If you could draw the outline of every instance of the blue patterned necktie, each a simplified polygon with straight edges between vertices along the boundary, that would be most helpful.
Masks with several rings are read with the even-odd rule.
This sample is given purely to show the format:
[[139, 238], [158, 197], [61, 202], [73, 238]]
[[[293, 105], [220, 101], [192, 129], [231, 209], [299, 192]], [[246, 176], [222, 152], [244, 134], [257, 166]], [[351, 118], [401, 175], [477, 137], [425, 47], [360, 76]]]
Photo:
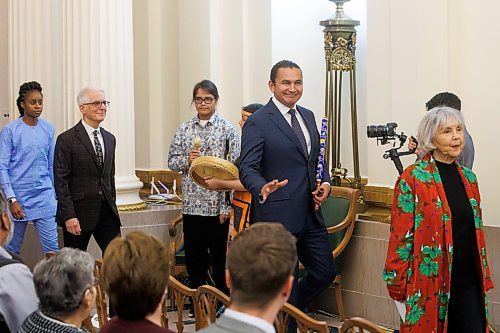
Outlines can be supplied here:
[[289, 113], [291, 116], [291, 126], [299, 140], [303, 149], [306, 154], [307, 155], [308, 155], [306, 139], [296, 116], [296, 111], [295, 109], [291, 109], [290, 108]]
[[103, 154], [102, 147], [98, 139], [98, 132], [96, 129], [93, 133], [94, 137], [95, 150], [98, 162], [100, 167], [102, 167], [103, 163]]

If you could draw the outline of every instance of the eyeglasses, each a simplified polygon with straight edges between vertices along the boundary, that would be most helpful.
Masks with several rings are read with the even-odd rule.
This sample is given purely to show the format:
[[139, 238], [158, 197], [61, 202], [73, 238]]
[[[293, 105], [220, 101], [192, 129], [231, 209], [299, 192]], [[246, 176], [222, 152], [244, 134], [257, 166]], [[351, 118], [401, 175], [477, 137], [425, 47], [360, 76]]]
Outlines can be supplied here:
[[194, 100], [196, 104], [201, 104], [203, 102], [208, 105], [211, 104], [214, 100], [214, 98], [210, 97], [204, 97], [206, 98], [199, 97], [195, 97]]
[[92, 105], [97, 108], [98, 108], [102, 105], [106, 107], [109, 107], [110, 103], [109, 101], [93, 101], [95, 102], [84, 103], [81, 105]]

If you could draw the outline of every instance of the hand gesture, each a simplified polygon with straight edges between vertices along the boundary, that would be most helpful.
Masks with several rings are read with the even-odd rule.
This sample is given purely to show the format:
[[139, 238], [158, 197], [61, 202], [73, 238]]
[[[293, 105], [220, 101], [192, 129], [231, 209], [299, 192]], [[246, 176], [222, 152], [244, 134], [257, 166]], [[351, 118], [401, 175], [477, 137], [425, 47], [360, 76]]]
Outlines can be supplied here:
[[65, 225], [68, 232], [75, 235], [79, 235], [81, 234], [81, 230], [79, 220], [76, 218], [72, 218], [65, 221]]
[[199, 150], [197, 149], [193, 149], [189, 152], [188, 157], [188, 163], [190, 166], [192, 162], [198, 157], [199, 157]]
[[204, 179], [205, 184], [209, 187], [209, 189], [216, 191], [224, 190], [226, 189], [223, 182], [220, 179], [212, 177], [208, 177]]
[[229, 215], [225, 214], [220, 214], [219, 216], [219, 220], [220, 224], [224, 224], [229, 218]]
[[288, 179], [284, 179], [284, 180], [280, 182], [276, 179], [275, 179], [263, 186], [260, 192], [261, 198], [265, 201], [269, 195], [277, 190], [282, 187], [286, 186], [288, 183]]
[[12, 214], [15, 219], [20, 220], [24, 218], [25, 216], [24, 212], [21, 206], [17, 200], [10, 205], [10, 209]]
[[421, 150], [419, 149], [418, 148], [418, 144], [413, 137], [410, 137], [408, 143], [408, 148], [410, 151], [414, 151], [415, 154], [420, 155]]
[[314, 203], [319, 206], [325, 201], [328, 196], [330, 192], [330, 185], [326, 184], [328, 183], [324, 183], [319, 187], [313, 192], [312, 192]]

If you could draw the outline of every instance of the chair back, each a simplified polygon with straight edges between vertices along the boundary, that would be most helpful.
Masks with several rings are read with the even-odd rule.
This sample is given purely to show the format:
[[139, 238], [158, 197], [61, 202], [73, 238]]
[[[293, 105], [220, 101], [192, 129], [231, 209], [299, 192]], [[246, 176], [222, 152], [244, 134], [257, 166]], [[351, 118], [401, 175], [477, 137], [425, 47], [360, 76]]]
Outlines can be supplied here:
[[329, 235], [334, 257], [337, 257], [346, 247], [352, 235], [355, 224], [357, 201], [360, 195], [361, 191], [357, 189], [348, 188], [344, 187], [332, 186], [330, 195], [321, 206], [324, 219]]
[[325, 321], [319, 321], [312, 318], [294, 306], [286, 302], [285, 304], [278, 313], [275, 322], [276, 333], [286, 333], [288, 329], [290, 318], [294, 318], [297, 324], [297, 328], [300, 333], [311, 333], [315, 332], [324, 333], [329, 333], [329, 327]]
[[[188, 298], [191, 298], [191, 303], [194, 307], [195, 321], [195, 330], [199, 329], [198, 321], [199, 317], [197, 303], [197, 293], [196, 289], [189, 288], [180, 282], [172, 276], [169, 276], [168, 283], [168, 287], [169, 293], [173, 294], [171, 307], [176, 309], [177, 313], [177, 322], [176, 324], [177, 332], [181, 333], [184, 331], [183, 314], [184, 307]], [[163, 311], [163, 316], [166, 316], [166, 309], [164, 306]]]
[[353, 317], [353, 318], [345, 320], [344, 323], [340, 329], [340, 333], [386, 333], [386, 331], [379, 326], [363, 318], [357, 317]]
[[101, 259], [96, 259], [94, 269], [94, 276], [98, 282], [96, 286], [97, 293], [96, 298], [96, 310], [99, 322], [99, 326], [101, 329], [108, 320], [108, 316], [106, 295], [105, 291], [104, 282], [102, 278], [102, 273], [101, 275], [103, 260]]
[[198, 307], [199, 321], [199, 329], [205, 328], [216, 321], [217, 311], [222, 304], [227, 308], [230, 304], [230, 300], [228, 296], [221, 291], [214, 287], [209, 285], [203, 285], [198, 288], [196, 292], [196, 299]]
[[178, 253], [182, 250], [184, 244], [183, 233], [183, 216], [181, 211], [168, 225], [170, 238], [168, 247], [169, 265], [169, 270], [171, 275], [176, 275], [186, 270], [183, 264], [180, 268], [176, 257]]

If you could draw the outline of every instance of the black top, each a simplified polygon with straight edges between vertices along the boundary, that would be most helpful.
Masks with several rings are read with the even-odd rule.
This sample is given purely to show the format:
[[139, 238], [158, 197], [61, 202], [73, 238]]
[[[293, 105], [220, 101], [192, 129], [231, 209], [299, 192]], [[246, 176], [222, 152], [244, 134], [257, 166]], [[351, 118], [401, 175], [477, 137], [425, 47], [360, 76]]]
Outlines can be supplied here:
[[451, 292], [461, 291], [469, 288], [479, 283], [478, 268], [478, 254], [473, 211], [465, 190], [460, 174], [455, 163], [448, 164], [436, 161], [437, 166], [440, 174], [446, 196], [451, 212], [453, 248], [453, 256], [451, 280]]

